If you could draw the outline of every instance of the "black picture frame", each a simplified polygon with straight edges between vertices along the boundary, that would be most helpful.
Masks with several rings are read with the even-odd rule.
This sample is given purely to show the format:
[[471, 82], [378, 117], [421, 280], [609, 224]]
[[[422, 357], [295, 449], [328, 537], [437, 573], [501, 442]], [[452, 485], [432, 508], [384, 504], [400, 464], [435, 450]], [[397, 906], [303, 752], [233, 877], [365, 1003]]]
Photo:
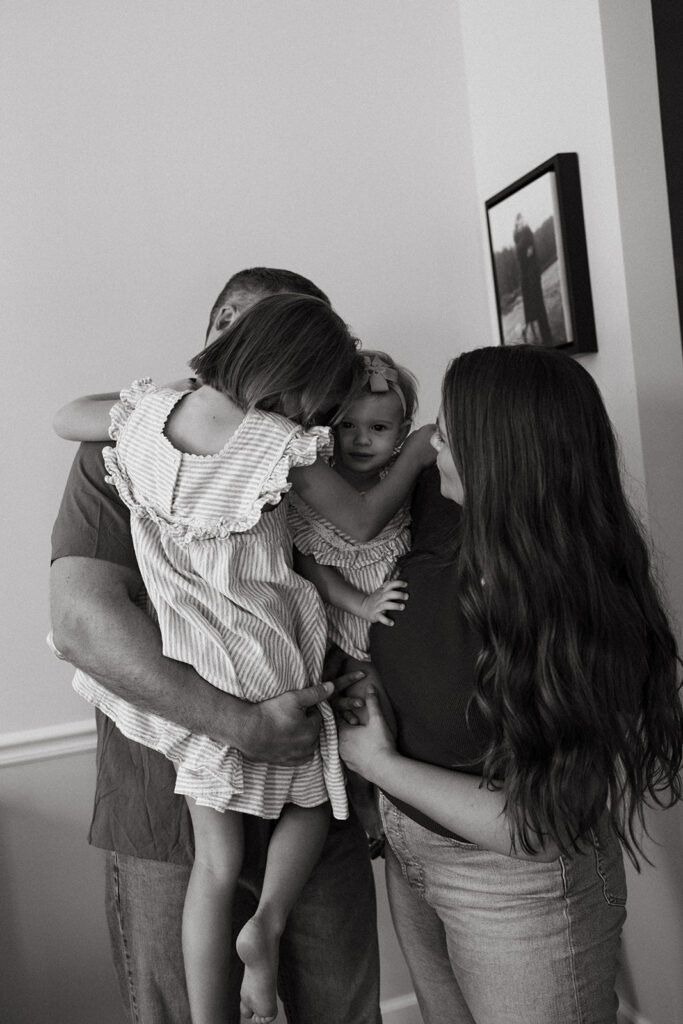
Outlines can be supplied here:
[[501, 345], [524, 343], [556, 348], [572, 353], [597, 352], [597, 342], [586, 243], [577, 153], [558, 153], [486, 201], [487, 224], [495, 288]]

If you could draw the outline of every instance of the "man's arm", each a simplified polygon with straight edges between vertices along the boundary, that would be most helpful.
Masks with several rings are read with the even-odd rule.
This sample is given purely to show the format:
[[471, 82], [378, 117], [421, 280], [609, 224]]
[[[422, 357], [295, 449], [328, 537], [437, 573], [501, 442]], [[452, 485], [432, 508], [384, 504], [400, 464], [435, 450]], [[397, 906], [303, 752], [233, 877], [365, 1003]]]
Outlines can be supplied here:
[[293, 691], [254, 705], [219, 690], [200, 677], [190, 665], [164, 657], [158, 627], [134, 601], [142, 583], [138, 573], [129, 567], [90, 557], [68, 556], [57, 558], [51, 569], [50, 593], [54, 644], [66, 659], [101, 682], [109, 690], [139, 708], [150, 711], [223, 744], [235, 746], [251, 760], [290, 765], [303, 762], [312, 755], [319, 735], [320, 717], [309, 710], [335, 690], [331, 683], [322, 683], [302, 691]]

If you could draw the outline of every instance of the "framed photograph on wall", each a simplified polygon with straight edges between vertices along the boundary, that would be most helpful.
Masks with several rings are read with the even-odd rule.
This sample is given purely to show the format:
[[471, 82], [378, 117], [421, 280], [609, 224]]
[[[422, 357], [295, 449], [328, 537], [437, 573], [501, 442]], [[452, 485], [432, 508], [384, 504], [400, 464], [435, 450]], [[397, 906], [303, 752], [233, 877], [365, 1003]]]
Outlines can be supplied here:
[[502, 345], [524, 343], [563, 349], [571, 353], [594, 352], [597, 346], [586, 245], [577, 153], [559, 153], [485, 202]]

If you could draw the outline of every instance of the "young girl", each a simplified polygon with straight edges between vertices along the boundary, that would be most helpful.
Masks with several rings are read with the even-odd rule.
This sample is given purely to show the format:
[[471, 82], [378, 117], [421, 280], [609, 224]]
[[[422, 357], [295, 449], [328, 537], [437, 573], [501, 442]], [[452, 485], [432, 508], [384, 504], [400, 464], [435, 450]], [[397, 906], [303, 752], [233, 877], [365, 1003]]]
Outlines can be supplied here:
[[616, 1024], [615, 976], [627, 894], [619, 840], [636, 857], [646, 803], [669, 805], [682, 797], [683, 719], [676, 643], [653, 578], [646, 541], [622, 490], [614, 434], [596, 384], [581, 364], [564, 353], [525, 345], [478, 349], [458, 356], [447, 371], [435, 442], [440, 483], [424, 473], [413, 500], [413, 549], [400, 566], [412, 595], [394, 630], [371, 630], [371, 652], [398, 722], [397, 740], [385, 726], [374, 695], [368, 695], [365, 725], [342, 725], [339, 748], [348, 765], [381, 788], [380, 802], [387, 840], [386, 872], [392, 918], [410, 969], [424, 1024], [505, 1024], [511, 1020], [534, 1024]]
[[[357, 379], [358, 357], [348, 329], [324, 301], [296, 295], [276, 295], [259, 302], [190, 362], [200, 387], [181, 391], [138, 380], [112, 407], [114, 395], [94, 396], [71, 403], [56, 416], [56, 432], [75, 440], [106, 438], [109, 419], [116, 448], [105, 449], [106, 470], [132, 513], [132, 531], [140, 568], [161, 629], [166, 656], [189, 662], [211, 683], [249, 701], [259, 701], [320, 680], [326, 639], [325, 617], [315, 589], [293, 572], [283, 497], [293, 480], [308, 501], [345, 530], [364, 539], [383, 525], [404, 499], [422, 465], [429, 461], [423, 434], [411, 444], [382, 485], [361, 497], [317, 457], [332, 450], [328, 428], [310, 425], [336, 407]], [[230, 908], [242, 857], [241, 812], [279, 820], [272, 837], [259, 909], [237, 937], [237, 950], [246, 965], [241, 995], [243, 1016], [258, 1023], [275, 1018], [278, 941], [289, 912], [318, 857], [328, 829], [330, 804], [335, 817], [348, 815], [333, 715], [326, 704], [319, 705], [322, 718], [320, 749], [310, 762], [294, 768], [251, 763], [239, 753], [131, 706], [80, 673], [74, 684], [82, 695], [102, 709], [129, 738], [160, 750], [177, 765], [177, 791], [187, 796], [195, 834], [196, 855], [185, 906], [182, 936], [193, 1024], [216, 1024], [227, 1016], [226, 948], [231, 938]]]
[[[358, 543], [294, 494], [289, 504], [288, 517], [297, 556], [297, 568], [317, 585], [327, 605], [329, 639], [351, 658], [368, 661], [370, 622], [394, 625], [386, 611], [400, 610], [405, 599], [404, 583], [390, 579], [396, 560], [408, 550], [410, 542], [408, 506], [404, 504], [380, 533], [366, 543]], [[361, 494], [374, 487], [387, 473], [410, 429], [417, 406], [417, 385], [413, 376], [383, 352], [365, 352], [363, 356], [363, 376], [359, 388], [336, 424], [334, 458], [330, 463], [338, 474]]]
[[[328, 623], [328, 642], [336, 645], [346, 656], [345, 671], [362, 668], [368, 678], [369, 640], [370, 623], [377, 622], [393, 627], [393, 621], [386, 613], [402, 610], [407, 597], [404, 581], [391, 579], [397, 561], [410, 547], [409, 513], [407, 505], [403, 505], [379, 534], [365, 543], [358, 543], [294, 494], [290, 502], [288, 518], [295, 548], [295, 563], [298, 571], [315, 583], [326, 604]], [[335, 449], [331, 465], [357, 492], [364, 493], [377, 484], [387, 473], [410, 429], [417, 407], [417, 381], [405, 368], [398, 366], [385, 352], [364, 352], [363, 357], [363, 377], [351, 403], [345, 409], [334, 429]], [[379, 852], [381, 832], [372, 787], [355, 775], [346, 780], [352, 803], [371, 840], [371, 850]]]

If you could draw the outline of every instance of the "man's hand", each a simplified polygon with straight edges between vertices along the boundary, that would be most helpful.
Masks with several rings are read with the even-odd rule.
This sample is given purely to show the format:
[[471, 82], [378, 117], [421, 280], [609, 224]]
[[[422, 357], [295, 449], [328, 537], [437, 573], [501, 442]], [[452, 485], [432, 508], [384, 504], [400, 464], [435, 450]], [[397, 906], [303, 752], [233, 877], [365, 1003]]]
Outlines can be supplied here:
[[311, 757], [317, 744], [321, 723], [321, 716], [314, 713], [318, 704], [334, 695], [336, 691], [343, 691], [364, 678], [364, 671], [357, 670], [337, 677], [333, 682], [323, 682], [302, 690], [289, 691], [274, 698], [249, 706], [244, 738], [240, 739], [239, 750], [252, 761], [292, 765], [303, 763]]
[[197, 386], [197, 378], [183, 378], [166, 383], [160, 386], [166, 389], [173, 390], [181, 392], [189, 390], [196, 390]]
[[252, 706], [243, 740], [238, 747], [249, 760], [285, 765], [295, 765], [303, 763], [311, 757], [316, 747], [321, 723], [320, 715], [311, 713], [319, 703], [330, 697], [334, 692], [334, 683], [324, 682], [302, 690], [290, 691]]

